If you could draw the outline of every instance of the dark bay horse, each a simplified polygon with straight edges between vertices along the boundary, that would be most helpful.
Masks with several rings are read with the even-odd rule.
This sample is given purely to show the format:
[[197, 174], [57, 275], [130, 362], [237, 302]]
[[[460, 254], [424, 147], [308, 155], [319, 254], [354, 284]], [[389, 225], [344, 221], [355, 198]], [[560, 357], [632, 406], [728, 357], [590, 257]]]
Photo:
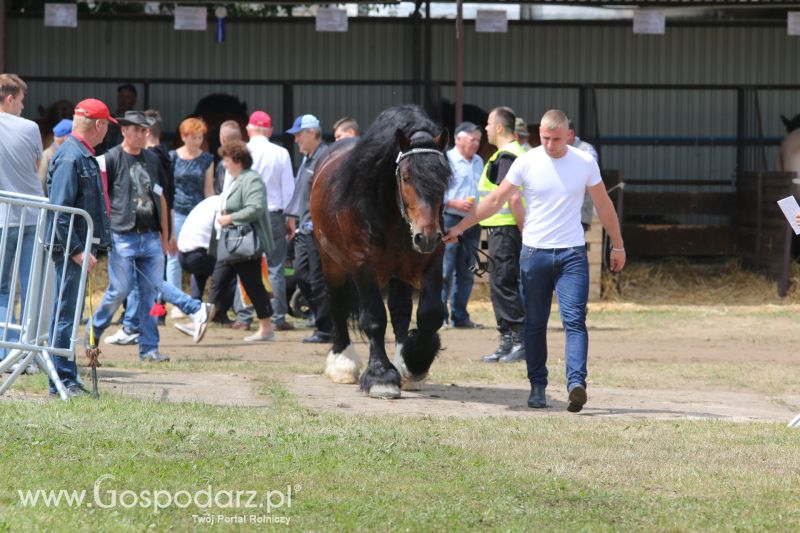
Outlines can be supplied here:
[[[441, 217], [444, 194], [452, 172], [442, 149], [447, 143], [447, 133], [441, 131], [419, 107], [407, 105], [384, 110], [362, 138], [343, 140], [333, 144], [318, 165], [311, 195], [311, 214], [334, 319], [333, 347], [328, 356], [325, 374], [336, 383], [356, 383], [360, 370], [360, 361], [350, 341], [347, 320], [357, 306], [359, 328], [368, 336], [370, 351], [369, 362], [359, 380], [360, 388], [372, 397], [395, 398], [400, 396], [401, 378], [406, 385], [424, 379], [440, 347], [438, 331], [444, 320], [444, 307], [441, 299], [443, 251]], [[381, 292], [388, 284], [389, 306], [397, 344], [393, 364], [389, 361], [384, 344], [387, 316]], [[412, 305], [412, 287], [421, 289], [416, 317], [417, 329], [409, 331]]]

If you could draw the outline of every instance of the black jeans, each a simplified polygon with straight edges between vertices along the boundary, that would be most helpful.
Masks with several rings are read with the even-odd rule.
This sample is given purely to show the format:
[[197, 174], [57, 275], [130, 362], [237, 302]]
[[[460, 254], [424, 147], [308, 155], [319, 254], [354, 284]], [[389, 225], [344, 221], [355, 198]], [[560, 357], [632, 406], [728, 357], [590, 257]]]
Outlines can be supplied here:
[[329, 299], [323, 275], [321, 260], [312, 234], [304, 234], [298, 233], [295, 237], [295, 248], [294, 267], [299, 289], [309, 303], [315, 318], [315, 326], [318, 331], [331, 334], [333, 330], [333, 326]]
[[211, 279], [211, 287], [208, 300], [219, 308], [225, 308], [225, 299], [232, 280], [238, 275], [251, 301], [259, 319], [263, 319], [271, 317], [273, 313], [268, 292], [266, 290], [262, 281], [261, 264], [261, 259], [228, 264], [217, 261]]
[[213, 274], [216, 262], [215, 257], [208, 255], [206, 248], [198, 248], [188, 252], [179, 252], [178, 258], [181, 268], [191, 274], [191, 297], [197, 299], [202, 299], [202, 295], [205, 289], [206, 280]]
[[498, 330], [502, 333], [508, 333], [515, 329], [521, 331], [525, 315], [520, 292], [520, 256], [522, 245], [521, 234], [516, 226], [498, 226], [488, 228], [488, 246], [489, 254], [492, 260], [490, 266], [490, 292]]

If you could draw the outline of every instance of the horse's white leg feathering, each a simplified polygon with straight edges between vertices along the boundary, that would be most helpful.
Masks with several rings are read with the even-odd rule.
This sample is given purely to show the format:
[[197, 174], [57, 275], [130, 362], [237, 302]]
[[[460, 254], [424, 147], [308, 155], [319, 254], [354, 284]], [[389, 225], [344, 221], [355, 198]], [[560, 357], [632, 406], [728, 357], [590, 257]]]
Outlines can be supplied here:
[[395, 345], [395, 354], [393, 362], [394, 365], [400, 374], [402, 389], [410, 391], [416, 391], [421, 390], [423, 383], [428, 375], [422, 376], [414, 376], [408, 369], [402, 355], [403, 344], [397, 343]]
[[335, 353], [331, 350], [327, 357], [324, 375], [330, 379], [333, 383], [349, 384], [353, 384], [357, 383], [360, 372], [361, 366], [360, 360], [352, 344], [350, 344], [340, 353]]

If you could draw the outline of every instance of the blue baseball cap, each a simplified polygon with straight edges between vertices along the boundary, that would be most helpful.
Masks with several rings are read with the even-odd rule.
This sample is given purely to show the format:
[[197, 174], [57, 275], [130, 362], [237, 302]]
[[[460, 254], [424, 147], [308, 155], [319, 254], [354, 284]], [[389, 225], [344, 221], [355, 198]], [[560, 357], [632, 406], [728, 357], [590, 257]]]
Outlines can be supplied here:
[[320, 129], [320, 122], [315, 116], [310, 114], [306, 114], [297, 117], [294, 122], [291, 128], [287, 130], [287, 133], [295, 134], [303, 130], [313, 128]]
[[58, 122], [52, 131], [55, 137], [59, 137], [66, 136], [70, 134], [72, 130], [72, 126], [73, 122], [69, 119], [63, 119]]

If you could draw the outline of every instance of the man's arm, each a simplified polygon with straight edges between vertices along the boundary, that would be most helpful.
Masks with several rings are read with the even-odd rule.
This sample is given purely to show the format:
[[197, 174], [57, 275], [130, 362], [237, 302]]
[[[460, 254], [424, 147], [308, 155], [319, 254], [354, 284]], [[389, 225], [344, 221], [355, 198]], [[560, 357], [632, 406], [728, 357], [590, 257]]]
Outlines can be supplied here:
[[164, 254], [168, 254], [169, 244], [169, 232], [170, 224], [169, 222], [170, 212], [167, 207], [166, 200], [162, 190], [162, 194], [158, 195], [161, 206], [161, 218], [160, 222], [161, 226], [161, 233], [162, 249]]
[[[52, 205], [75, 207], [78, 190], [78, 182], [76, 162], [72, 160], [66, 160], [61, 158], [52, 167], [52, 173], [50, 177], [50, 195], [49, 200]], [[83, 240], [77, 231], [70, 232], [70, 216], [54, 213], [53, 216], [57, 216], [55, 227], [57, 241], [63, 246], [67, 255], [72, 256], [81, 253], [84, 247]], [[69, 249], [65, 248], [69, 239]]]
[[523, 230], [525, 218], [525, 209], [523, 205], [520, 193], [518, 187], [516, 193], [512, 195], [508, 201], [511, 212], [515, 219], [518, 228], [520, 232]]
[[617, 272], [622, 270], [625, 264], [626, 256], [620, 227], [616, 212], [612, 203], [607, 193], [604, 183], [601, 182], [596, 185], [588, 187], [588, 191], [593, 201], [600, 220], [602, 224], [612, 241], [612, 249], [610, 259], [610, 268], [612, 272]]
[[214, 163], [212, 162], [205, 172], [204, 183], [204, 196], [206, 198], [215, 194], [214, 179], [215, 175], [214, 172]]
[[495, 213], [516, 193], [518, 194], [518, 187], [504, 180], [497, 188], [479, 202], [468, 214], [463, 217], [462, 221], [448, 231], [444, 238], [445, 243], [455, 242], [460, 235], [467, 229], [479, 222], [489, 217]]

